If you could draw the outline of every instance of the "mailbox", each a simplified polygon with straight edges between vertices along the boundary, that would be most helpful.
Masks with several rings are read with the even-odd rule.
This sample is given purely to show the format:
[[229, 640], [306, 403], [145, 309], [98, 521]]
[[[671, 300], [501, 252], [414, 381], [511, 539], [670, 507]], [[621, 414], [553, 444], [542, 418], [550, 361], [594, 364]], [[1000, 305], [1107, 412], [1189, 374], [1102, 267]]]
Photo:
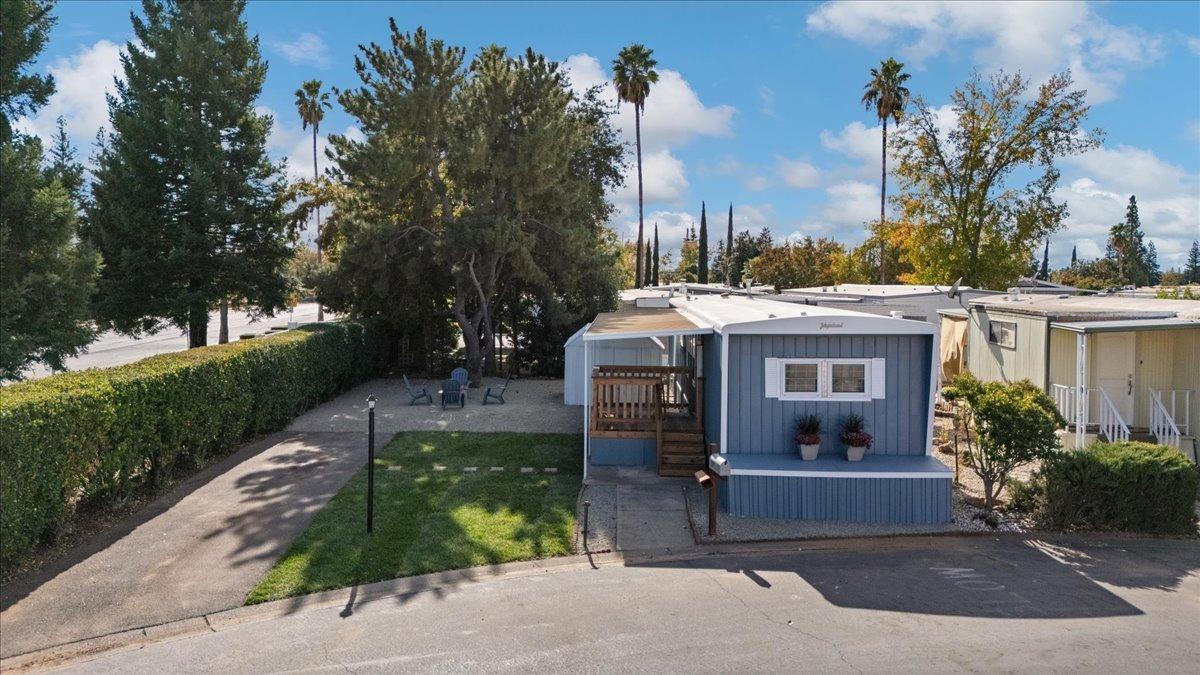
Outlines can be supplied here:
[[715, 474], [721, 477], [729, 477], [731, 468], [727, 459], [723, 456], [719, 454], [714, 453], [709, 455], [708, 460], [708, 466]]

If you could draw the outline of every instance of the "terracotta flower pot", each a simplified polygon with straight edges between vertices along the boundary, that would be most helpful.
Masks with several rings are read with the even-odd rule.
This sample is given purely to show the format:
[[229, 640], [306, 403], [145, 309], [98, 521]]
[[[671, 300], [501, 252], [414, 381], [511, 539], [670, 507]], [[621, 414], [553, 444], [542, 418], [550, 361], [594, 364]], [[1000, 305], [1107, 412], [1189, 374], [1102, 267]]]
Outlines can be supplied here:
[[853, 462], [862, 461], [866, 451], [866, 446], [847, 446], [847, 460]]

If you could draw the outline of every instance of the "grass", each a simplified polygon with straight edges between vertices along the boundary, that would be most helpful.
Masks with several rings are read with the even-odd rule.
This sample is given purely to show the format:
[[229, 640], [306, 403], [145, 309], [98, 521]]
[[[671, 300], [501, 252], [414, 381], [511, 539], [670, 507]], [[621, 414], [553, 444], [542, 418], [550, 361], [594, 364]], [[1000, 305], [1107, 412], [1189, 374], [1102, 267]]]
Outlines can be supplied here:
[[[575, 529], [575, 504], [581, 479], [581, 436], [552, 434], [443, 432], [401, 432], [376, 456], [374, 533], [365, 533], [367, 471], [365, 467], [338, 492], [246, 600], [251, 604], [350, 585], [466, 567], [564, 555], [569, 554]], [[534, 474], [521, 474], [520, 467], [534, 467]], [[544, 467], [557, 467], [557, 474], [543, 472]], [[490, 472], [491, 466], [504, 466], [504, 472]], [[464, 467], [478, 467], [474, 473], [463, 472]]]

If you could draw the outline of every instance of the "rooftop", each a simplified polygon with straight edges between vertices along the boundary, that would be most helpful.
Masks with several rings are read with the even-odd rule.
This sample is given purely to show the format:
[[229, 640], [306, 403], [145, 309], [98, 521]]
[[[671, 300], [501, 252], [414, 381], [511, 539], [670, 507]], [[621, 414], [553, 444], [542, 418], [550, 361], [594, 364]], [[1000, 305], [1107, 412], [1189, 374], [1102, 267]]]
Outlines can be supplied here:
[[776, 326], [768, 332], [783, 332], [806, 333], [812, 332], [871, 333], [929, 333], [930, 325], [924, 322], [889, 317], [832, 307], [776, 302], [766, 296], [755, 298], [742, 295], [704, 295], [685, 298], [676, 295], [671, 301], [671, 305], [701, 323], [709, 325], [719, 332], [725, 332], [728, 327], [758, 325], [759, 330], [770, 321]]
[[1162, 299], [1115, 295], [1057, 296], [1018, 294], [1007, 294], [978, 298], [970, 301], [971, 306], [1023, 314], [1046, 317], [1059, 321], [1093, 321], [1168, 318], [1177, 317], [1183, 319], [1200, 320], [1200, 301]]
[[711, 333], [712, 329], [695, 321], [676, 309], [650, 309], [635, 308], [599, 314], [591, 324], [584, 336], [585, 340], [643, 337], [674, 334], [678, 335]]
[[[827, 294], [832, 295], [846, 295], [862, 297], [899, 297], [938, 294], [944, 294], [949, 290], [949, 286], [929, 285], [906, 285], [898, 284], [882, 285], [860, 284], [842, 284], [829, 286], [784, 289], [784, 293], [815, 295]], [[959, 286], [960, 290], [972, 290], [971, 286]]]

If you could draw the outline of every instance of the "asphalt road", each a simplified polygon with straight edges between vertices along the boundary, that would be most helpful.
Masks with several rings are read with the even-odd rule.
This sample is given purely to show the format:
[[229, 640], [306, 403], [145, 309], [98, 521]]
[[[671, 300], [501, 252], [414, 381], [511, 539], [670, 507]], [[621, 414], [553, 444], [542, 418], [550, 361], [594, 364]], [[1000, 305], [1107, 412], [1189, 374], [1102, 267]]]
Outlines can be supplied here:
[[[187, 350], [187, 333], [177, 328], [167, 328], [157, 334], [136, 339], [113, 332], [105, 332], [89, 346], [87, 352], [66, 361], [68, 370], [115, 366], [135, 361], [157, 354]], [[241, 333], [265, 333], [272, 325], [287, 325], [290, 314], [284, 313], [274, 317], [264, 317], [254, 321], [246, 312], [231, 310], [229, 316], [229, 334], [231, 340], [237, 340]], [[291, 314], [291, 320], [301, 324], [316, 321], [317, 307], [316, 303], [301, 303]], [[219, 315], [214, 311], [210, 318], [208, 339], [210, 344], [216, 344], [219, 336]], [[42, 365], [29, 371], [26, 379], [36, 379], [53, 373]], [[326, 320], [333, 317], [327, 312]]]
[[784, 553], [713, 556], [683, 561], [589, 567], [583, 564], [533, 574], [502, 576], [359, 603], [350, 590], [343, 606], [284, 608], [284, 616], [210, 627], [213, 631], [145, 645], [135, 651], [111, 652], [69, 668], [81, 672], [283, 672], [292, 670], [597, 672], [988, 671], [1193, 672], [1200, 655], [1196, 634], [1200, 610], [1200, 542], [1177, 540], [1072, 538], [1043, 541], [1008, 538], [933, 537], [916, 539], [876, 539]]

